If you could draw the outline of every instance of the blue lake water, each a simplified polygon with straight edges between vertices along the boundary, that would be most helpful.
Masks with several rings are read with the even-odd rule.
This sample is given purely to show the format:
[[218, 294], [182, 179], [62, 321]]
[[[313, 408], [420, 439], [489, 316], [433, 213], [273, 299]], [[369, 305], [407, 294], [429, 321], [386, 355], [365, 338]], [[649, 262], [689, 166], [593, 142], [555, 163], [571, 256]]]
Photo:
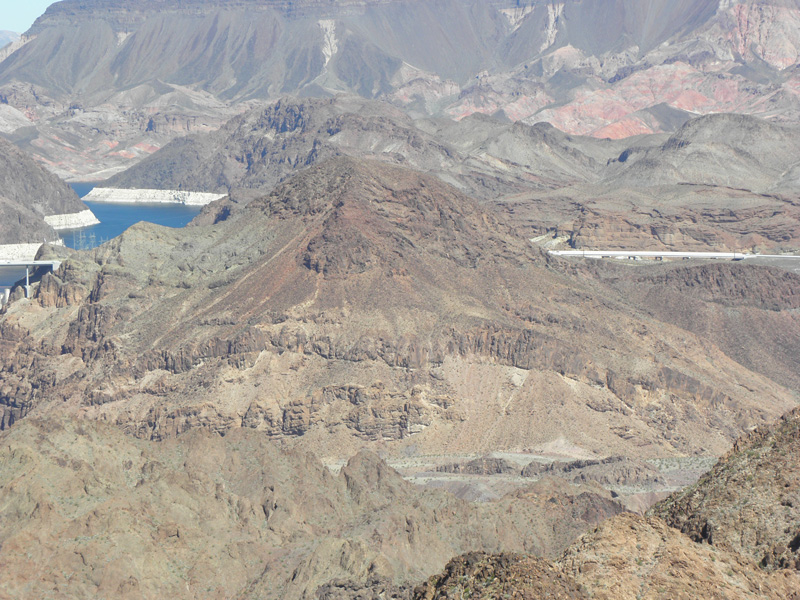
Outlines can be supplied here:
[[9, 287], [15, 283], [24, 279], [26, 272], [25, 268], [14, 267], [0, 266], [0, 293], [2, 293], [2, 288]]
[[[119, 235], [132, 225], [141, 221], [145, 221], [173, 228], [185, 227], [200, 211], [200, 207], [189, 207], [179, 204], [122, 204], [85, 202], [101, 223], [91, 227], [74, 230], [63, 230], [58, 233], [68, 247], [82, 249], [92, 248]], [[25, 268], [0, 267], [0, 288], [7, 287], [25, 277]], [[82, 199], [94, 187], [93, 183], [72, 183], [71, 186]]]
[[[66, 245], [72, 248], [88, 249], [94, 247], [119, 235], [133, 224], [143, 221], [174, 228], [184, 227], [201, 211], [200, 207], [177, 204], [124, 204], [85, 202], [100, 221], [99, 225], [75, 230], [62, 230], [60, 234]], [[95, 185], [90, 183], [72, 183], [71, 186], [82, 199]]]

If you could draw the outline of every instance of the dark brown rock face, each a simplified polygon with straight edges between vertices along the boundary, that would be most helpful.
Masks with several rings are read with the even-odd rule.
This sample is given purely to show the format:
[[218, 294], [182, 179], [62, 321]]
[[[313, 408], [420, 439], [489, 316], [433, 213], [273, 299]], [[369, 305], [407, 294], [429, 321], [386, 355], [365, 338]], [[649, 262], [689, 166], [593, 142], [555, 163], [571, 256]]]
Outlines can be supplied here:
[[533, 600], [541, 598], [550, 598], [554, 600], [582, 600], [590, 598], [574, 580], [563, 575], [559, 569], [546, 560], [515, 554], [502, 554], [492, 555], [476, 552], [460, 556], [450, 562], [442, 573], [431, 578], [424, 584], [415, 589], [413, 596], [414, 600], [442, 600], [452, 598], [468, 597], [481, 599], [500, 598], [511, 598], [521, 600]]
[[517, 473], [520, 470], [504, 459], [487, 457], [470, 460], [468, 463], [442, 465], [435, 469], [439, 472], [464, 474], [479, 475], [491, 475]]
[[624, 486], [657, 486], [662, 485], [666, 482], [657, 469], [645, 463], [626, 457], [610, 457], [605, 459], [595, 460], [581, 460], [568, 462], [558, 461], [548, 464], [543, 464], [539, 462], [531, 462], [523, 468], [521, 473], [523, 477], [533, 477], [552, 476], [563, 477], [576, 483], [580, 482], [595, 481], [605, 486], [615, 487]]

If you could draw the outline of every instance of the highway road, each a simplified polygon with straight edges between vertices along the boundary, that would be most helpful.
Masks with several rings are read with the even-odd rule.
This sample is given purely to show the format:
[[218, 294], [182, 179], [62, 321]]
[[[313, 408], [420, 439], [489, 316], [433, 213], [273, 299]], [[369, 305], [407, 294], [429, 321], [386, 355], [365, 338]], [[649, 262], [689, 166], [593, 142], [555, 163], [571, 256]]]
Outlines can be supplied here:
[[691, 261], [704, 260], [729, 260], [742, 261], [750, 264], [770, 266], [780, 268], [800, 274], [800, 255], [782, 255], [748, 254], [737, 252], [678, 252], [656, 251], [616, 250], [550, 250], [549, 253], [557, 256], [583, 258], [601, 259], [638, 260], [687, 260]]
[[746, 257], [747, 264], [753, 264], [762, 265], [780, 268], [800, 274], [800, 256], [774, 255], [754, 255]]

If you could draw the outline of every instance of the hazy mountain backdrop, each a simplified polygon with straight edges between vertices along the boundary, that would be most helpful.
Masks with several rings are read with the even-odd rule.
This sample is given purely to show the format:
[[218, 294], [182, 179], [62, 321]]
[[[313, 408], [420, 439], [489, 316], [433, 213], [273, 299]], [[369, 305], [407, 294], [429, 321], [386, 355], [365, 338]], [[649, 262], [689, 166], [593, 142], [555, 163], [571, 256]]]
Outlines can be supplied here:
[[99, 178], [154, 151], [179, 134], [213, 129], [251, 104], [289, 94], [321, 97], [344, 91], [370, 98], [380, 97], [417, 114], [462, 117], [478, 112], [527, 123], [548, 122], [568, 133], [617, 138], [642, 133], [672, 131], [690, 116], [714, 112], [745, 112], [795, 123], [798, 117], [798, 73], [795, 67], [800, 46], [800, 5], [794, 0], [695, 1], [625, 0], [538, 2], [467, 0], [352, 0], [336, 2], [261, 0], [169, 2], [68, 0], [53, 4], [25, 35], [22, 43], [0, 54], [0, 130], [50, 163], [61, 174]]

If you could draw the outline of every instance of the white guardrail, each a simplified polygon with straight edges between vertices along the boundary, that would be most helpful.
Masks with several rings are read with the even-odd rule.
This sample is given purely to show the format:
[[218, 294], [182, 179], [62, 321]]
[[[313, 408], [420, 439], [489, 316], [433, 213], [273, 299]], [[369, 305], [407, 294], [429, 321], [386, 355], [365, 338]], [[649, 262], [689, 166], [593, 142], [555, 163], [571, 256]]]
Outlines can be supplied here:
[[[0, 260], [0, 276], [4, 269], [11, 269], [12, 277], [15, 277], [13, 269], [25, 269], [24, 275], [25, 277], [25, 296], [30, 297], [31, 288], [30, 281], [31, 274], [41, 267], [45, 267], [50, 269], [50, 271], [55, 271], [61, 266], [61, 261], [56, 260], [52, 261], [22, 261]], [[5, 284], [0, 286], [0, 307], [4, 306], [8, 303], [10, 295], [11, 285]], [[17, 274], [21, 277], [21, 271]]]
[[742, 260], [750, 256], [758, 256], [735, 252], [688, 252], [654, 251], [610, 250], [550, 250], [548, 253], [559, 256], [566, 256], [592, 258], [628, 258], [632, 259], [641, 258], [696, 258], [717, 259]]
[[702, 252], [646, 251], [618, 250], [548, 250], [549, 254], [560, 256], [574, 257], [595, 258], [638, 259], [642, 258], [659, 259], [671, 259], [676, 258], [693, 259], [714, 259], [741, 260], [758, 258], [763, 259], [800, 259], [799, 255], [774, 255], [733, 252]]

